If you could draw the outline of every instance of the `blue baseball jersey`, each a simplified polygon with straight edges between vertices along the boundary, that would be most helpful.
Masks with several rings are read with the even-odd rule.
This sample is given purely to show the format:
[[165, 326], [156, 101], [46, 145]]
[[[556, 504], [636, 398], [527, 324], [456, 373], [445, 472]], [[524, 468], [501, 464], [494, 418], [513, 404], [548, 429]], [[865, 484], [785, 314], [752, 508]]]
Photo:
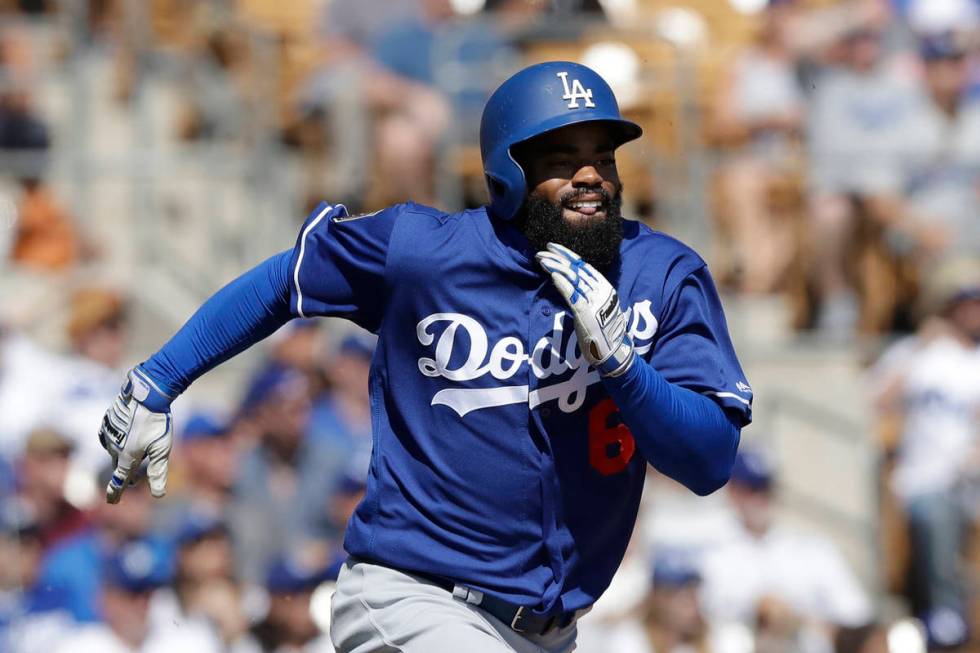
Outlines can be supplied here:
[[[578, 609], [592, 604], [607, 587], [624, 554], [636, 518], [647, 462], [643, 459], [602, 382], [579, 352], [572, 316], [524, 238], [512, 224], [491, 219], [484, 208], [449, 214], [410, 202], [367, 215], [350, 216], [344, 207], [321, 204], [304, 223], [290, 261], [291, 309], [295, 316], [343, 316], [380, 336], [369, 376], [374, 442], [366, 495], [349, 522], [345, 544], [349, 554], [402, 569], [437, 575], [543, 612]], [[679, 241], [627, 220], [619, 264], [604, 272], [617, 289], [637, 353], [672, 383], [712, 397], [739, 426], [750, 421], [751, 392], [733, 350], [718, 297], [703, 260]]]

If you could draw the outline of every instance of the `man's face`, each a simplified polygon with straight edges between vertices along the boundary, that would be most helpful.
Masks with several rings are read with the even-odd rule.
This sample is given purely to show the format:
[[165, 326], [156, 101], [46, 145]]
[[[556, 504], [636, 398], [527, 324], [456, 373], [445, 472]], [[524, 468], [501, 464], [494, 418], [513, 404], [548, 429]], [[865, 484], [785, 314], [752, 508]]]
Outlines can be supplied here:
[[233, 557], [230, 540], [224, 532], [219, 531], [206, 535], [197, 541], [183, 545], [178, 554], [178, 575], [185, 579], [198, 582], [210, 581], [214, 579], [229, 578], [232, 574], [231, 564]]
[[273, 593], [270, 597], [270, 609], [268, 618], [280, 628], [285, 642], [297, 644], [304, 644], [317, 636], [318, 629], [310, 611], [310, 603], [312, 595], [312, 590], [303, 590], [298, 592], [280, 593]]
[[238, 456], [235, 444], [228, 435], [219, 435], [185, 442], [182, 449], [182, 457], [199, 487], [225, 492], [230, 490], [237, 476], [238, 470]]
[[289, 449], [298, 446], [306, 430], [311, 410], [311, 401], [309, 393], [309, 385], [305, 378], [294, 378], [286, 382], [266, 399], [257, 412], [266, 438], [271, 444]]
[[109, 367], [118, 367], [125, 356], [128, 340], [127, 322], [123, 316], [109, 321], [86, 334], [78, 340], [77, 347], [79, 353], [88, 358]]
[[537, 249], [543, 249], [547, 242], [557, 242], [571, 249], [599, 268], [607, 267], [616, 260], [622, 236], [621, 186], [614, 155], [616, 144], [607, 125], [600, 123], [585, 123], [566, 127], [542, 135], [515, 147], [514, 157], [524, 170], [528, 188], [528, 197], [519, 219], [526, 236]]
[[652, 595], [652, 599], [660, 625], [665, 626], [677, 634], [682, 641], [689, 642], [694, 640], [702, 634], [705, 628], [704, 619], [700, 608], [698, 583], [688, 583], [679, 587], [654, 588]]
[[341, 353], [334, 357], [329, 366], [327, 373], [330, 379], [340, 392], [350, 395], [354, 394], [367, 396], [367, 392], [370, 369], [370, 359], [364, 356]]
[[34, 584], [39, 569], [42, 556], [42, 549], [40, 541], [37, 535], [18, 536], [16, 534], [4, 533], [0, 535], [0, 590], [4, 590], [28, 587]]
[[134, 485], [127, 488], [120, 502], [116, 504], [99, 503], [96, 509], [96, 519], [99, 525], [105, 530], [110, 531], [124, 539], [143, 536], [148, 532], [151, 521], [152, 499], [146, 479], [140, 478]]
[[969, 65], [965, 56], [957, 55], [953, 55], [945, 57], [932, 59], [927, 61], [925, 66], [926, 78], [926, 83], [933, 96], [940, 102], [954, 102], [958, 101], [969, 80]]
[[975, 342], [980, 343], [980, 298], [972, 298], [962, 300], [953, 307], [950, 312], [950, 319], [958, 329], [959, 329], [969, 338]]
[[751, 487], [745, 484], [737, 482], [730, 482], [727, 487], [730, 499], [744, 527], [753, 535], [762, 536], [768, 531], [772, 521], [772, 503], [771, 490]]
[[860, 73], [867, 73], [873, 70], [879, 61], [881, 54], [881, 36], [877, 31], [869, 29], [860, 31], [847, 37], [845, 42], [848, 62], [852, 69]]
[[151, 591], [135, 592], [115, 587], [106, 587], [103, 592], [102, 601], [103, 615], [107, 623], [121, 640], [135, 648], [140, 646], [146, 637], [148, 629], [148, 614]]

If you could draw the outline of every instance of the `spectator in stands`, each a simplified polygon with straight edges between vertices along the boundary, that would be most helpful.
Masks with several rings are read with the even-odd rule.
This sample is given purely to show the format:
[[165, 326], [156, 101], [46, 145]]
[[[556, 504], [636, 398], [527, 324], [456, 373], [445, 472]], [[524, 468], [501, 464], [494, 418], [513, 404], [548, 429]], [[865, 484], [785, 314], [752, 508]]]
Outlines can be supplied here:
[[[371, 47], [375, 59], [390, 72], [402, 78], [434, 88], [446, 94], [453, 112], [455, 133], [465, 143], [475, 143], [483, 107], [492, 92], [516, 66], [518, 54], [511, 44], [515, 29], [508, 25], [507, 13], [514, 10], [506, 4], [484, 15], [463, 21], [457, 20], [449, 0], [423, 0], [419, 14], [393, 23], [375, 38]], [[527, 30], [530, 16], [523, 10], [524, 20], [520, 27]], [[525, 6], [538, 4], [543, 10], [543, 3], [520, 3]], [[386, 129], [398, 130], [398, 125], [389, 125]]]
[[938, 33], [950, 30], [974, 30], [980, 27], [980, 5], [974, 0], [891, 0], [894, 7], [911, 29], [917, 33]]
[[60, 271], [69, 269], [79, 261], [87, 250], [72, 217], [57, 201], [48, 187], [35, 179], [22, 181], [22, 192], [19, 202], [17, 221], [10, 256], [13, 263], [28, 268], [44, 271]]
[[227, 650], [245, 652], [250, 650], [249, 621], [243, 606], [243, 590], [235, 578], [231, 539], [225, 523], [219, 518], [205, 511], [191, 508], [185, 512], [176, 537], [176, 556], [173, 584], [159, 589], [154, 594], [151, 602], [149, 618], [152, 625], [162, 627], [176, 625], [185, 629], [192, 628], [219, 638]]
[[791, 185], [798, 170], [798, 144], [803, 122], [804, 100], [796, 74], [795, 59], [786, 24], [797, 4], [792, 0], [770, 1], [762, 17], [758, 36], [754, 44], [734, 60], [716, 103], [714, 133], [719, 141], [739, 148], [720, 172], [721, 214], [725, 236], [719, 240], [729, 243], [733, 250], [728, 256], [734, 259], [730, 264], [740, 290], [749, 293], [765, 293], [776, 289], [789, 264], [796, 255], [792, 218], [773, 212], [771, 199], [780, 185]]
[[67, 635], [56, 649], [55, 653], [162, 653], [166, 651], [191, 651], [203, 653], [217, 653], [222, 650], [217, 640], [207, 631], [184, 628], [175, 625], [153, 628], [149, 618], [150, 599], [153, 591], [167, 584], [172, 577], [172, 551], [150, 540], [130, 541], [98, 562], [106, 583], [98, 603], [101, 622], [84, 625]]
[[100, 423], [105, 407], [97, 408], [118, 394], [119, 367], [123, 359], [128, 339], [128, 308], [121, 294], [105, 288], [85, 288], [74, 293], [70, 301], [66, 335], [72, 350], [68, 356], [54, 354], [39, 346], [27, 336], [12, 330], [0, 335], [0, 434], [0, 451], [11, 461], [19, 459], [31, 430], [41, 427], [53, 427], [72, 443], [72, 465], [93, 477], [106, 461], [105, 452], [92, 434], [92, 425]]
[[[233, 490], [234, 498], [230, 527], [238, 550], [241, 579], [251, 582], [261, 581], [270, 560], [284, 550], [315, 545], [317, 526], [321, 521], [332, 486], [330, 479], [337, 479], [347, 461], [329, 453], [305, 435], [308, 428], [310, 405], [309, 382], [305, 375], [292, 369], [273, 366], [260, 373], [246, 393], [242, 413], [252, 420], [260, 439], [240, 460], [239, 473]], [[324, 497], [323, 502], [311, 501], [309, 497]]]
[[253, 628], [253, 634], [261, 646], [262, 651], [269, 653], [286, 650], [302, 653], [333, 653], [334, 649], [328, 636], [320, 631], [311, 614], [311, 599], [315, 588], [325, 581], [336, 579], [339, 564], [329, 567], [308, 564], [299, 559], [284, 556], [278, 559], [271, 565], [267, 576], [266, 587], [269, 593], [269, 610], [264, 620]]
[[[334, 0], [327, 5], [324, 23], [322, 64], [306, 83], [299, 100], [306, 114], [325, 114], [330, 122], [332, 144], [342, 156], [336, 157], [342, 170], [338, 176], [366, 182], [372, 174], [384, 183], [369, 190], [374, 197], [368, 201], [381, 205], [410, 198], [431, 205], [435, 196], [432, 171], [436, 144], [449, 124], [449, 106], [444, 97], [431, 86], [391, 72], [377, 61], [372, 50], [374, 42], [390, 27], [404, 21], [419, 20], [429, 0], [393, 3], [382, 0]], [[350, 188], [351, 202], [363, 202], [364, 188]], [[373, 171], [368, 170], [368, 162], [373, 162]]]
[[330, 52], [324, 55], [332, 58], [339, 59], [363, 56], [365, 48], [381, 33], [391, 25], [416, 15], [419, 11], [420, 0], [407, 0], [393, 5], [385, 0], [332, 0], [327, 6], [323, 17], [322, 26], [324, 41], [329, 47]]
[[641, 509], [641, 519], [639, 523], [648, 544], [655, 550], [659, 548], [684, 549], [698, 555], [723, 543], [741, 529], [731, 504], [722, 493], [715, 493], [706, 497], [694, 496], [677, 482], [652, 470], [648, 470]]
[[653, 572], [648, 581], [645, 575], [646, 586], [638, 604], [627, 618], [608, 622], [599, 631], [591, 616], [580, 635], [579, 648], [583, 653], [597, 653], [611, 651], [618, 653], [749, 653], [754, 647], [752, 630], [739, 624], [709, 624], [703, 612], [700, 594], [702, 582], [697, 553], [688, 549], [666, 546], [657, 549], [652, 561]]
[[882, 53], [882, 34], [880, 29], [862, 28], [847, 34], [838, 47], [842, 66], [829, 69], [816, 80], [808, 121], [812, 227], [809, 240], [812, 246], [810, 254], [811, 270], [819, 299], [816, 326], [828, 335], [838, 338], [850, 337], [857, 323], [859, 312], [858, 298], [848, 273], [849, 257], [862, 214], [882, 223], [888, 220], [888, 209], [875, 201], [892, 188], [892, 177], [888, 172], [905, 153], [901, 149], [902, 131], [907, 128], [919, 97], [911, 73], [904, 69], [891, 66]]
[[270, 339], [271, 350], [267, 358], [270, 363], [292, 368], [310, 375], [315, 375], [318, 364], [327, 339], [322, 327], [322, 321], [313, 319], [298, 319], [290, 322], [273, 335]]
[[216, 517], [227, 518], [235, 481], [238, 475], [239, 453], [236, 444], [230, 436], [230, 425], [216, 414], [202, 411], [191, 415], [181, 432], [179, 443], [174, 452], [179, 462], [174, 469], [180, 471], [172, 487], [164, 510], [175, 514], [173, 519], [166, 520], [173, 524], [173, 530], [180, 530], [178, 525], [189, 512], [209, 514]]
[[32, 430], [42, 424], [46, 415], [51, 409], [51, 398], [56, 386], [53, 371], [59, 368], [60, 360], [19, 331], [6, 327], [0, 330], [0, 416], [0, 452], [9, 463], [19, 460], [23, 454], [27, 439]]
[[947, 256], [980, 251], [980, 109], [980, 102], [969, 96], [970, 70], [968, 33], [944, 32], [919, 37], [919, 49], [924, 68], [924, 90], [909, 117], [909, 124], [902, 131], [902, 158], [891, 162], [893, 179], [877, 200], [882, 215], [886, 216], [893, 238], [902, 250], [909, 250], [929, 265]]
[[622, 633], [615, 646], [610, 646], [608, 650], [614, 650], [624, 653], [709, 653], [714, 650], [709, 644], [707, 623], [702, 614], [698, 595], [701, 579], [695, 563], [681, 551], [667, 549], [658, 552], [655, 557], [651, 589], [644, 604], [637, 629], [632, 634], [632, 642]]
[[[99, 611], [103, 581], [101, 561], [129, 543], [138, 540], [150, 539], [155, 545], [165, 546], [162, 539], [150, 535], [150, 527], [154, 519], [150, 492], [145, 480], [139, 480], [134, 487], [128, 488], [125, 500], [115, 505], [98, 503], [93, 511], [91, 527], [79, 534], [62, 542], [45, 555], [42, 561], [38, 584], [47, 595], [47, 599], [54, 605], [69, 611], [75, 620], [81, 622], [98, 621], [101, 617]], [[107, 466], [100, 478], [100, 487], [107, 483], [113, 469]]]
[[66, 611], [58, 609], [50, 594], [38, 582], [38, 574], [42, 553], [41, 533], [29, 512], [19, 501], [9, 499], [0, 504], [0, 649], [6, 653], [34, 653], [48, 650], [72, 625], [71, 617]]
[[48, 128], [34, 109], [27, 78], [32, 74], [31, 47], [25, 34], [9, 29], [0, 36], [0, 69], [6, 82], [0, 96], [0, 150], [7, 158], [1, 172], [19, 182], [21, 193], [18, 203], [18, 213], [9, 257], [14, 263], [29, 268], [46, 271], [62, 271], [93, 253], [80, 234], [72, 216], [61, 206], [44, 180], [50, 142]]
[[33, 514], [43, 550], [47, 551], [60, 542], [77, 534], [88, 526], [88, 515], [66, 499], [66, 488], [72, 443], [54, 429], [40, 428], [33, 431], [28, 438], [25, 451], [18, 468], [18, 495]]
[[863, 625], [872, 619], [870, 602], [838, 551], [830, 542], [820, 536], [795, 532], [774, 522], [774, 466], [763, 450], [744, 445], [737, 456], [727, 493], [740, 519], [741, 530], [726, 542], [705, 553], [703, 564], [703, 600], [706, 614], [713, 625], [737, 622], [755, 630], [759, 650], [776, 651], [796, 650], [807, 651], [827, 650], [830, 646], [827, 633], [837, 626]]
[[[884, 258], [894, 260], [897, 268], [874, 280], [874, 287], [865, 288], [864, 304], [868, 315], [880, 315], [872, 321], [886, 326], [911, 290], [902, 290], [902, 276], [916, 278], [945, 257], [980, 251], [980, 103], [970, 96], [969, 34], [951, 31], [918, 36], [918, 42], [923, 68], [923, 83], [898, 121], [899, 128], [889, 135], [880, 160], [860, 163], [871, 171], [869, 185], [853, 190], [858, 200], [851, 207], [859, 206], [861, 215], [880, 245]], [[825, 260], [817, 264], [824, 270]]]
[[[355, 458], [350, 461], [347, 472], [330, 494], [325, 512], [325, 519], [320, 533], [326, 545], [326, 549], [323, 559], [330, 561], [341, 561], [347, 557], [342, 546], [346, 527], [357, 506], [363, 498], [366, 490], [368, 460]], [[371, 453], [366, 450], [362, 455]]]
[[[417, 196], [423, 204], [435, 204], [435, 149], [450, 123], [451, 114], [448, 101], [435, 84], [434, 63], [427, 58], [435, 55], [434, 43], [439, 26], [454, 17], [449, 0], [419, 0], [419, 9], [415, 14], [393, 22], [369, 45], [372, 58], [402, 87], [406, 87], [415, 99], [407, 102], [404, 98], [378, 97], [378, 118], [374, 131], [374, 149], [375, 173], [383, 182], [383, 193], [376, 201], [382, 204]], [[418, 107], [411, 106], [412, 101], [421, 102]]]
[[71, 297], [67, 333], [72, 353], [52, 373], [56, 378], [58, 394], [50, 404], [55, 411], [44, 416], [47, 423], [58, 424], [58, 430], [74, 442], [73, 461], [93, 476], [105, 462], [105, 452], [92, 433], [93, 424], [100, 424], [103, 410], [96, 410], [97, 406], [110, 402], [118, 392], [118, 380], [129, 339], [129, 306], [123, 295], [112, 289], [101, 287], [90, 287], [77, 290]]
[[17, 27], [6, 26], [0, 34], [0, 67], [5, 83], [0, 92], [0, 149], [28, 155], [16, 162], [12, 168], [7, 168], [3, 172], [16, 179], [40, 179], [43, 175], [50, 139], [47, 126], [35, 110], [30, 91], [32, 78], [36, 73], [36, 63], [32, 54], [32, 44], [28, 31]]
[[347, 335], [341, 342], [325, 365], [324, 370], [329, 389], [315, 400], [312, 411], [310, 426], [311, 437], [347, 457], [353, 456], [358, 450], [371, 447], [371, 409], [368, 388], [368, 377], [376, 339], [373, 335], [365, 333]]
[[902, 504], [907, 517], [911, 555], [910, 594], [913, 611], [924, 619], [933, 646], [954, 646], [964, 641], [967, 631], [964, 578], [960, 570], [963, 538], [972, 509], [970, 486], [980, 478], [980, 290], [980, 262], [975, 258], [948, 261], [930, 276], [924, 293], [929, 316], [917, 334], [893, 345], [878, 361], [873, 376], [878, 409], [884, 414], [898, 413], [902, 422], [890, 487]]

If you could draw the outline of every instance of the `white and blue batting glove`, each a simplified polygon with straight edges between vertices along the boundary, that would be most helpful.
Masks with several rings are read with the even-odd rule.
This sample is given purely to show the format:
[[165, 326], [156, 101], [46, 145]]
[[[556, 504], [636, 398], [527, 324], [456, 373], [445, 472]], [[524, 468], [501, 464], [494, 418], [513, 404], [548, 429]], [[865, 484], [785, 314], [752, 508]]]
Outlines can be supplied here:
[[99, 438], [102, 445], [112, 457], [114, 470], [106, 489], [106, 501], [111, 504], [118, 503], [127, 485], [132, 481], [144, 458], [148, 459], [147, 476], [152, 496], [162, 497], [166, 490], [169, 457], [173, 440], [173, 429], [170, 405], [172, 398], [167, 395], [138, 367], [130, 371], [120, 393], [106, 412], [99, 433]]
[[632, 366], [635, 355], [632, 341], [627, 332], [626, 318], [620, 306], [615, 288], [595, 268], [569, 249], [554, 243], [549, 243], [546, 251], [539, 252], [536, 257], [540, 265], [549, 273], [554, 284], [571, 308], [580, 349], [587, 360], [602, 376], [620, 376]]

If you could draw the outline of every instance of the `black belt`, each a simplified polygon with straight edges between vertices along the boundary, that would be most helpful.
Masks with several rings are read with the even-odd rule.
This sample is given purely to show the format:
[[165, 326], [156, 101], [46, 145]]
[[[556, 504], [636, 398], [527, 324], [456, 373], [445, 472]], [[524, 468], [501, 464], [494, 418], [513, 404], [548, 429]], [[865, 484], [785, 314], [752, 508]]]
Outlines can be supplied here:
[[572, 611], [547, 615], [536, 614], [528, 607], [514, 604], [489, 594], [477, 592], [478, 599], [474, 600], [469, 597], [475, 592], [450, 580], [416, 572], [409, 572], [435, 584], [451, 593], [455, 597], [480, 608], [493, 616], [516, 632], [523, 634], [544, 635], [554, 628], [563, 628], [571, 624], [576, 619], [576, 612]]
[[[563, 628], [569, 625], [576, 619], [577, 613], [573, 611], [544, 615], [535, 614], [529, 607], [516, 605], [494, 596], [466, 588], [447, 578], [415, 571], [409, 571], [393, 568], [398, 571], [419, 577], [447, 591], [455, 597], [480, 608], [493, 616], [516, 632], [523, 634], [543, 635], [555, 628]], [[372, 561], [366, 561], [372, 564], [385, 565]]]

